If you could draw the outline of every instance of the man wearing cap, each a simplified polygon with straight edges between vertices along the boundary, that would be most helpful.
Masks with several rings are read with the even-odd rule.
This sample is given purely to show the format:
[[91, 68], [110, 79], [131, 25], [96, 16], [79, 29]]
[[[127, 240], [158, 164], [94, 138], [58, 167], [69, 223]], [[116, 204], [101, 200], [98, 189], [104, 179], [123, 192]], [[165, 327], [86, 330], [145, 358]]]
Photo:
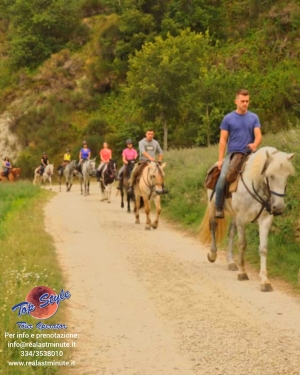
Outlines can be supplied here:
[[[126, 165], [128, 165], [128, 162], [132, 161], [136, 159], [138, 155], [137, 151], [133, 148], [133, 143], [131, 139], [127, 139], [126, 141], [127, 147], [128, 148], [124, 149], [122, 153], [123, 165], [120, 169], [118, 173], [117, 180], [121, 180], [122, 176], [122, 175], [124, 172]], [[116, 188], [120, 189], [120, 185]]]

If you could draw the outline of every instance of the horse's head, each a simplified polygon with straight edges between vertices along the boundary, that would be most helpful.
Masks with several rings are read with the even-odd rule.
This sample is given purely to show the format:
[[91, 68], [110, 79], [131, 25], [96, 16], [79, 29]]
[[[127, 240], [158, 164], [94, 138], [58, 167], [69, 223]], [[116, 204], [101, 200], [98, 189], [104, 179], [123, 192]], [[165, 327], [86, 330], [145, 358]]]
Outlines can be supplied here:
[[266, 152], [266, 159], [264, 164], [262, 170], [261, 174], [268, 189], [270, 196], [270, 212], [274, 215], [281, 215], [285, 207], [284, 200], [288, 177], [294, 174], [294, 168], [291, 161], [295, 154], [288, 154], [283, 152], [275, 151], [272, 153]]
[[164, 169], [166, 165], [166, 163], [161, 164], [156, 162], [150, 162], [148, 165], [148, 176], [151, 180], [151, 185], [154, 186], [155, 186], [157, 192], [158, 191], [163, 189], [164, 180], [165, 172], [164, 174]]
[[107, 168], [106, 170], [108, 174], [114, 177], [115, 177], [117, 170], [117, 165], [116, 160], [110, 159], [108, 163], [107, 164]]
[[51, 176], [53, 175], [54, 171], [54, 165], [52, 164], [48, 164], [45, 169], [44, 173], [46, 173]]
[[15, 179], [18, 179], [20, 177], [21, 169], [19, 168], [13, 168], [12, 171], [13, 174]]
[[92, 176], [95, 176], [96, 172], [96, 158], [92, 159], [90, 159], [89, 162], [88, 166], [89, 170], [89, 174]]

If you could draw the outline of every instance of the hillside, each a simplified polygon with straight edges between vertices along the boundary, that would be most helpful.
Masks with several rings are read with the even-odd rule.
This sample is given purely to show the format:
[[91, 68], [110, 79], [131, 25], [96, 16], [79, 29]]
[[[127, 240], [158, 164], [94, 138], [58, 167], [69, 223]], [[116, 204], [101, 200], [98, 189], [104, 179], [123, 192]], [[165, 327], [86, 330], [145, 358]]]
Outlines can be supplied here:
[[251, 91], [251, 109], [259, 114], [265, 134], [299, 126], [300, 99], [298, 94], [300, 89], [300, 40], [298, 34], [300, 22], [300, 6], [297, 1], [283, 1], [175, 0], [132, 1], [82, 0], [71, 1], [51, 0], [42, 9], [36, 4], [28, 8], [29, 0], [5, 0], [0, 6], [0, 144], [3, 155], [8, 154], [22, 167], [25, 175], [29, 175], [39, 161], [41, 153], [46, 150], [56, 165], [59, 161], [66, 147], [71, 147], [76, 158], [82, 139], [87, 139], [95, 156], [104, 140], [108, 141], [116, 156], [120, 155], [126, 138], [131, 137], [136, 142], [143, 134], [147, 126], [155, 128], [157, 138], [167, 147], [205, 146], [217, 142], [220, 122], [225, 113], [233, 109], [234, 92], [237, 88], [246, 87]]

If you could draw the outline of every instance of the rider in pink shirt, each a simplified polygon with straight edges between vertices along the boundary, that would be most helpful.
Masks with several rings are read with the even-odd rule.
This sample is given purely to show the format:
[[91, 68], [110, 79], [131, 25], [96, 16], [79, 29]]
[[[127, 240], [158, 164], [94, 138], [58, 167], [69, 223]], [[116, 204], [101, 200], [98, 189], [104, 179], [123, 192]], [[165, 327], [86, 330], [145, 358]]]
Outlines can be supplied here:
[[127, 139], [126, 141], [127, 147], [128, 148], [124, 149], [122, 153], [123, 165], [119, 170], [117, 180], [121, 180], [122, 175], [128, 162], [135, 160], [138, 156], [138, 155], [137, 151], [133, 148], [133, 143], [131, 139]]

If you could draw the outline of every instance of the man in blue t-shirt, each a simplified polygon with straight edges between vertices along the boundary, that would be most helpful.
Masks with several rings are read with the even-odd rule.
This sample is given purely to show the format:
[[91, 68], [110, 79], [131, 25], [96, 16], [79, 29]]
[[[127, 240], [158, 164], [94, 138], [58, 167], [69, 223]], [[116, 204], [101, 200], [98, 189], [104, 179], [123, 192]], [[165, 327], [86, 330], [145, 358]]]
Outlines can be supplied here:
[[[247, 153], [248, 152], [255, 152], [262, 139], [260, 122], [258, 117], [255, 113], [248, 111], [249, 101], [249, 92], [245, 89], [241, 89], [237, 91], [235, 100], [236, 110], [231, 112], [225, 116], [220, 126], [221, 132], [220, 131], [219, 152], [218, 167], [221, 171], [216, 187], [215, 207], [216, 206], [215, 218], [224, 218], [223, 205], [223, 195], [226, 182], [225, 178], [229, 168], [231, 155], [235, 152]], [[227, 145], [227, 154], [224, 160], [226, 148]]]

